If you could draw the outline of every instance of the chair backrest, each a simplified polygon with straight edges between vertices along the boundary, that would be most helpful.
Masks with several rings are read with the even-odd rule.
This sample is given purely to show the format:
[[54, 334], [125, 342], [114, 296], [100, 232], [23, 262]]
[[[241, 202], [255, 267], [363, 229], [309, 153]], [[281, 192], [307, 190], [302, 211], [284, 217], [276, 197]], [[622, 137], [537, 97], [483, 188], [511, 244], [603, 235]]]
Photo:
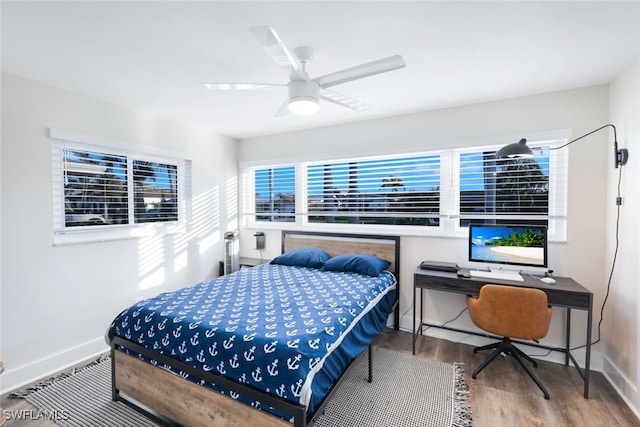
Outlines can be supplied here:
[[552, 308], [548, 306], [547, 294], [539, 289], [511, 286], [495, 285], [491, 284], [482, 287], [478, 298], [468, 297], [468, 303], [470, 316], [475, 325], [484, 330], [501, 336], [526, 340], [540, 339], [547, 335], [552, 312]]

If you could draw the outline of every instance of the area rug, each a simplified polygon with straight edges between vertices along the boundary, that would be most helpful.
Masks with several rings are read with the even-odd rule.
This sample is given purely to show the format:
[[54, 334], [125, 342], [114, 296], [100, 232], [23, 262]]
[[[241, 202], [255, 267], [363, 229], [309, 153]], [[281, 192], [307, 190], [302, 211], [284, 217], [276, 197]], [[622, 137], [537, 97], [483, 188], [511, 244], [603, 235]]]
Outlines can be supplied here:
[[[367, 354], [361, 356], [314, 425], [316, 427], [363, 427], [367, 426], [412, 427], [465, 427], [473, 425], [468, 400], [468, 388], [463, 379], [463, 366], [457, 363], [447, 364], [381, 348], [374, 348], [374, 378], [372, 383], [367, 383], [368, 369]], [[24, 398], [38, 409], [40, 418], [52, 420], [60, 426], [81, 427], [97, 426], [112, 427], [150, 427], [158, 425], [121, 403], [111, 401], [111, 365], [109, 357], [102, 357], [96, 361], [74, 371], [48, 380], [20, 392], [14, 393], [11, 397]]]
[[355, 361], [355, 365], [338, 389], [314, 427], [362, 427], [366, 426], [387, 427], [463, 427], [472, 426], [471, 410], [468, 400], [468, 388], [463, 377], [463, 365], [458, 363], [449, 364], [381, 348], [373, 348], [373, 383], [368, 383], [368, 361], [366, 353]]

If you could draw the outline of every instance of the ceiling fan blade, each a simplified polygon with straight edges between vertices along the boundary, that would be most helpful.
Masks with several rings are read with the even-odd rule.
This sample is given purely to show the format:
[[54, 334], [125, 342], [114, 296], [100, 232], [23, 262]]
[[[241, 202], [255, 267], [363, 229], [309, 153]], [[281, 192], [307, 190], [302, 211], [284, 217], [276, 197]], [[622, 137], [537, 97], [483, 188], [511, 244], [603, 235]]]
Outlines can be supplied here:
[[286, 84], [255, 83], [201, 83], [206, 87], [211, 90], [252, 90], [269, 88], [276, 87], [286, 87]]
[[292, 54], [285, 45], [275, 30], [269, 26], [257, 26], [251, 27], [249, 29], [262, 45], [266, 52], [274, 61], [278, 66], [293, 70], [294, 74], [301, 79], [304, 79], [304, 75], [302, 72], [300, 63]]
[[323, 89], [320, 93], [320, 98], [329, 102], [358, 111], [363, 111], [371, 108], [371, 106], [363, 102], [351, 97], [329, 90]]
[[325, 75], [317, 78], [313, 79], [321, 88], [325, 88], [370, 76], [402, 68], [406, 65], [401, 55], [395, 55], [389, 57], [363, 64]]
[[281, 117], [287, 115], [289, 112], [288, 107], [289, 101], [287, 98], [284, 102], [276, 112], [275, 115], [277, 117]]

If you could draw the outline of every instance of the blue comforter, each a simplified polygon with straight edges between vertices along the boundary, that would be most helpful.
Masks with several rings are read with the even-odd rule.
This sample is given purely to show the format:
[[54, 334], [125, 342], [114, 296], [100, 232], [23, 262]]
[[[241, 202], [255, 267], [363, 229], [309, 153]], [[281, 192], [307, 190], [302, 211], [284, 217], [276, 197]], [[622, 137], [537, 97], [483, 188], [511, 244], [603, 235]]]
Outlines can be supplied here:
[[[309, 408], [313, 379], [322, 368], [325, 362], [360, 320], [382, 299], [395, 288], [395, 277], [388, 271], [376, 278], [352, 273], [326, 272], [314, 269], [266, 264], [251, 268], [142, 301], [123, 311], [113, 322], [108, 332], [109, 339], [116, 335], [162, 354], [169, 355], [201, 370], [216, 372], [233, 379], [253, 386]], [[388, 316], [392, 310], [387, 303], [383, 316]]]

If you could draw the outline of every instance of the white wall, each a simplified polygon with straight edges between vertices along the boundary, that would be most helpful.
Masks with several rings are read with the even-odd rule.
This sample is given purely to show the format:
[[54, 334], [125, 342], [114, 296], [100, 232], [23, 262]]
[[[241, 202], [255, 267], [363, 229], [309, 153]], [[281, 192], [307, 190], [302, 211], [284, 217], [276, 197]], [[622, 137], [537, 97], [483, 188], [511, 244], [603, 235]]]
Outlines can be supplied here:
[[[622, 239], [617, 268], [606, 309], [602, 343], [595, 346], [592, 367], [602, 369], [638, 413], [638, 358], [640, 343], [637, 314], [640, 303], [637, 254], [640, 244], [638, 193], [631, 183], [638, 183], [640, 66], [637, 62], [609, 86], [605, 85], [292, 133], [240, 141], [237, 155], [234, 141], [137, 111], [113, 105], [10, 75], [2, 74], [1, 189], [0, 358], [8, 368], [1, 378], [0, 391], [6, 391], [105, 349], [103, 334], [114, 315], [136, 298], [175, 288], [215, 275], [222, 252], [221, 234], [236, 225], [237, 161], [305, 159], [397, 152], [473, 144], [475, 139], [509, 135], [526, 136], [530, 132], [569, 128], [576, 137], [611, 121], [617, 126], [620, 145], [630, 149], [630, 159], [623, 176]], [[52, 207], [49, 126], [57, 128], [183, 152], [193, 159], [194, 223], [189, 234], [150, 241], [136, 240], [58, 247], [52, 247]], [[551, 267], [560, 275], [571, 276], [594, 293], [594, 327], [605, 295], [614, 239], [616, 173], [611, 165], [610, 135], [602, 131], [570, 147], [568, 242], [550, 247]], [[401, 313], [411, 309], [412, 272], [421, 259], [452, 259], [464, 265], [466, 258], [464, 240], [405, 235], [402, 239]], [[424, 303], [429, 322], [444, 322], [465, 305], [462, 297], [429, 291]], [[555, 309], [551, 335], [544, 342], [559, 344], [562, 339], [564, 313]], [[572, 345], [584, 343], [583, 313], [575, 312]], [[279, 231], [267, 230], [267, 258], [280, 252]], [[241, 230], [241, 254], [253, 257], [253, 230]], [[140, 289], [140, 282], [149, 283], [149, 276], [160, 278], [155, 287]], [[403, 315], [403, 328], [411, 329], [411, 311]], [[471, 337], [443, 334], [450, 339], [472, 341]], [[469, 319], [460, 319], [453, 326], [470, 327]]]
[[[248, 139], [240, 141], [239, 162], [253, 162], [262, 160], [315, 159], [356, 156], [386, 152], [401, 152], [470, 145], [485, 138], [510, 136], [512, 142], [536, 132], [567, 129], [576, 137], [608, 123], [608, 85], [592, 87], [440, 110], [299, 132]], [[550, 266], [557, 275], [572, 277], [594, 293], [594, 316], [596, 320], [605, 294], [606, 242], [607, 166], [613, 163], [609, 133], [601, 132], [569, 147], [569, 190], [567, 243], [554, 243], [549, 248]], [[465, 239], [429, 237], [408, 234], [402, 237], [401, 297], [402, 328], [412, 329], [412, 273], [421, 260], [428, 259], [457, 262], [463, 266], [467, 261]], [[442, 323], [451, 319], [466, 306], [465, 297], [432, 291], [424, 299], [425, 314], [429, 322]], [[549, 335], [542, 342], [555, 345], [562, 345], [565, 316], [564, 310], [555, 308]], [[586, 313], [575, 310], [572, 314], [572, 346], [584, 344], [586, 333]], [[264, 255], [269, 258], [280, 252], [280, 239], [277, 231], [265, 229], [267, 245]], [[244, 229], [241, 233], [241, 252], [247, 256], [254, 256], [252, 230]], [[429, 329], [427, 333], [476, 344], [477, 337]], [[602, 344], [593, 347], [592, 368], [601, 369]], [[472, 325], [466, 314], [449, 326], [467, 328]], [[582, 352], [577, 351], [578, 360], [584, 360]], [[556, 353], [552, 358], [561, 360]]]
[[[620, 210], [620, 247], [603, 329], [603, 338], [605, 346], [604, 372], [640, 417], [640, 358], [640, 318], [638, 312], [640, 308], [640, 264], [637, 259], [640, 252], [640, 195], [637, 185], [640, 180], [640, 80], [640, 58], [610, 84], [610, 120], [617, 128], [617, 136], [620, 146], [629, 149], [630, 155], [629, 160], [623, 171], [621, 186], [621, 193], [623, 204]], [[616, 198], [618, 181], [618, 171], [613, 172], [612, 165], [608, 175], [607, 232], [608, 262], [611, 262], [615, 246], [615, 226], [617, 209], [610, 201]]]
[[[103, 336], [113, 318], [136, 298], [155, 294], [196, 282], [217, 274], [223, 250], [222, 233], [237, 224], [236, 196], [237, 192], [236, 141], [150, 115], [144, 112], [121, 107], [10, 75], [2, 74], [1, 237], [1, 342], [0, 357], [6, 367], [0, 388], [5, 391], [41, 377], [107, 349]], [[150, 239], [137, 239], [53, 247], [51, 143], [47, 133], [50, 127], [184, 153], [193, 160], [193, 221], [189, 233]]]
[[[640, 59], [610, 84], [428, 112], [372, 121], [244, 140], [240, 142], [239, 162], [299, 160], [356, 156], [469, 145], [476, 139], [514, 135], [526, 137], [529, 132], [569, 129], [575, 138], [610, 122], [617, 126], [617, 138], [621, 148], [630, 149], [629, 163], [622, 168], [621, 191], [620, 243], [615, 270], [605, 308], [600, 342], [593, 347], [591, 369], [601, 370], [635, 412], [640, 416], [640, 315], [640, 265], [637, 260], [640, 249], [640, 194], [637, 190], [640, 175]], [[550, 246], [550, 266], [557, 275], [570, 276], [594, 293], [594, 313], [592, 341], [598, 338], [597, 326], [600, 319], [600, 309], [605, 299], [616, 239], [616, 200], [619, 169], [613, 169], [612, 131], [601, 131], [569, 147], [569, 193], [567, 242]], [[402, 239], [401, 308], [403, 328], [411, 330], [412, 274], [415, 267], [422, 259], [452, 260], [464, 265], [466, 261], [466, 242], [459, 239], [404, 235]], [[431, 291], [423, 302], [429, 322], [440, 323], [449, 320], [465, 306], [464, 297]], [[543, 343], [562, 344], [565, 313], [555, 308], [550, 333]], [[575, 310], [572, 314], [572, 346], [582, 345], [586, 334], [584, 313]], [[266, 229], [267, 239], [266, 257], [274, 256], [280, 252], [280, 232]], [[244, 256], [254, 256], [252, 235], [255, 230], [241, 229], [241, 250]], [[425, 333], [475, 344], [477, 338], [430, 329]], [[472, 327], [466, 315], [449, 326]], [[578, 361], [584, 360], [584, 352], [578, 351]]]

